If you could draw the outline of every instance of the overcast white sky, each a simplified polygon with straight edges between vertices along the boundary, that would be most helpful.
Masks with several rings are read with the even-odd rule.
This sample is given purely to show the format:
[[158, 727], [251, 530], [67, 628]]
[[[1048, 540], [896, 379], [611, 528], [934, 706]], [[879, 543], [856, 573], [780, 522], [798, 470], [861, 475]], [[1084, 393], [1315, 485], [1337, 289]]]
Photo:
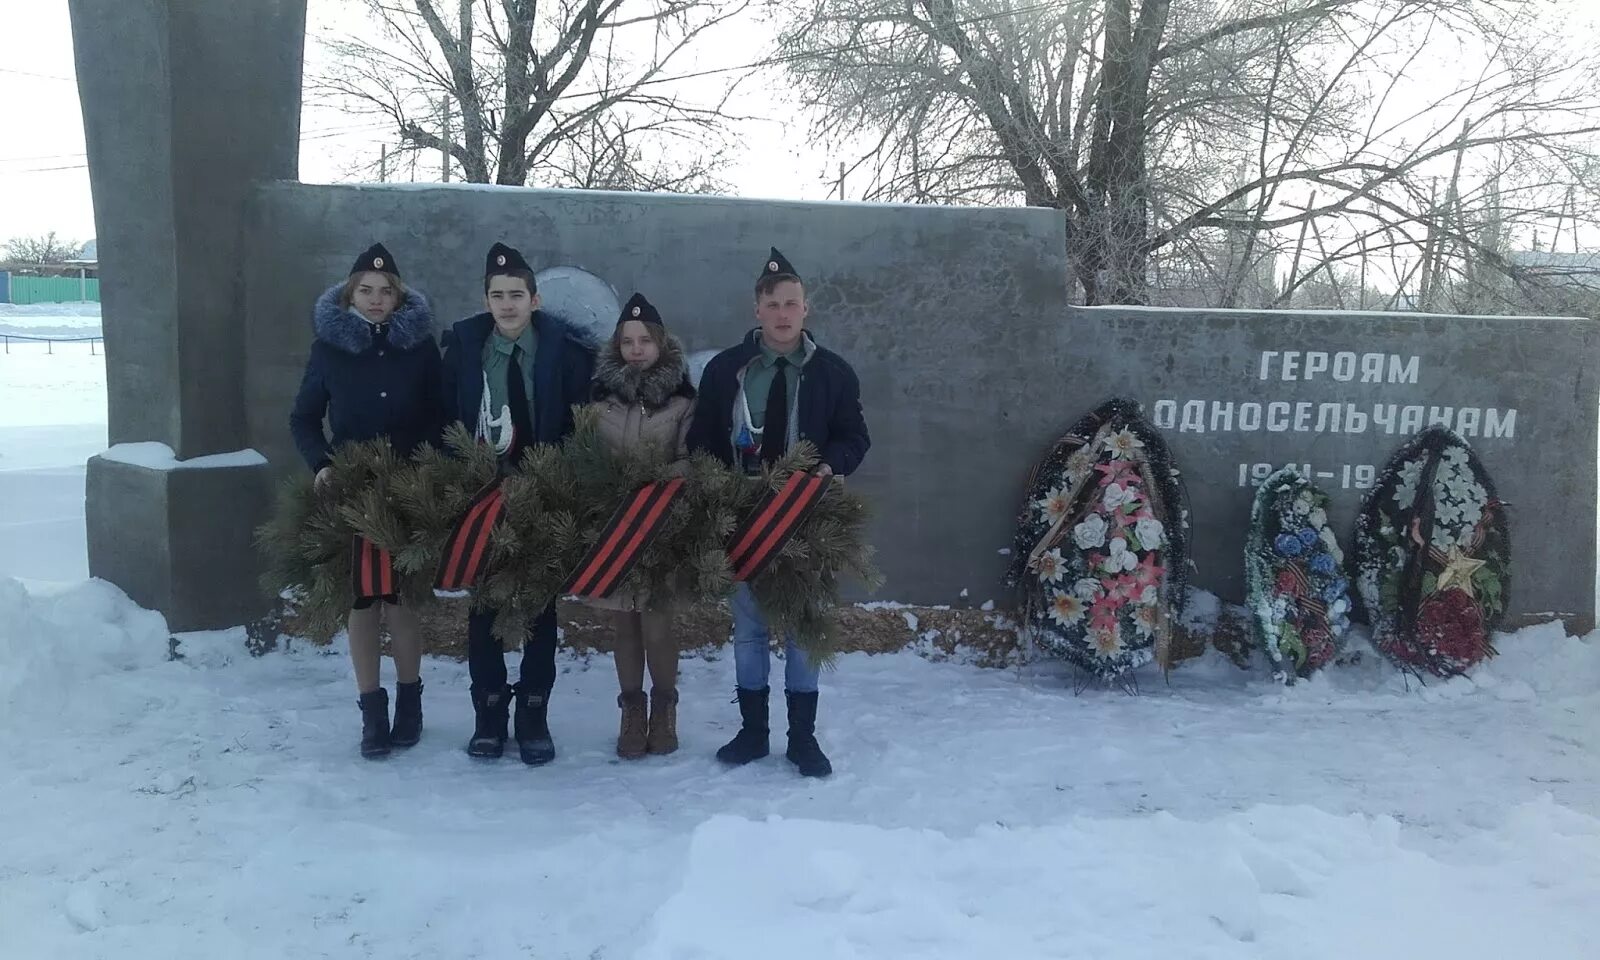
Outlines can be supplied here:
[[[0, 100], [5, 112], [0, 124], [0, 239], [55, 231], [65, 238], [84, 240], [94, 236], [94, 223], [66, 0], [0, 0]], [[740, 88], [732, 110], [765, 119], [741, 123], [734, 130], [742, 148], [733, 167], [723, 174], [741, 196], [820, 199], [830, 192], [824, 173], [834, 166], [824, 154], [806, 143], [804, 124], [787, 122], [788, 107], [769, 85], [747, 80]], [[382, 132], [371, 117], [354, 116], [308, 104], [302, 118], [301, 179], [308, 182], [337, 182], [351, 179], [350, 169], [377, 156]], [[766, 51], [765, 32], [752, 21], [724, 33], [725, 41], [695, 60], [674, 61], [672, 74], [759, 60]], [[309, 0], [308, 70], [320, 53], [314, 39], [325, 31], [362, 26], [347, 0]], [[709, 81], [700, 81], [702, 87], [685, 94], [698, 100], [710, 94]], [[433, 179], [437, 173], [419, 170], [420, 179]]]

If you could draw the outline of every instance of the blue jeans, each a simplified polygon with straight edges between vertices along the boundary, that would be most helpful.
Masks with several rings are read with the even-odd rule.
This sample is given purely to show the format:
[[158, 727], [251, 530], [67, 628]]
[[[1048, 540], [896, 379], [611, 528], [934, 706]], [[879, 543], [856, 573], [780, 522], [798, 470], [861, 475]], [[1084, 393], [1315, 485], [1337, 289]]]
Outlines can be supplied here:
[[[734, 652], [737, 686], [747, 690], [758, 690], [769, 686], [771, 633], [748, 584], [740, 582], [732, 599], [734, 631]], [[792, 634], [785, 637], [785, 686], [789, 693], [813, 693], [818, 691], [818, 671], [804, 651], [797, 646]]]

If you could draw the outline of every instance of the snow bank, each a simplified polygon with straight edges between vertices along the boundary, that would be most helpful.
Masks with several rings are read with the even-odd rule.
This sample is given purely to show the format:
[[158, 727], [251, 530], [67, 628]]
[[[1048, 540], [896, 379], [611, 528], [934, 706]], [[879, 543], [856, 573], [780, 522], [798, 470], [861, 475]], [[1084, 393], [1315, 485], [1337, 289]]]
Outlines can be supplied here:
[[115, 444], [100, 455], [108, 460], [159, 470], [221, 468], [261, 465], [267, 463], [266, 458], [254, 449], [248, 449], [204, 456], [179, 461], [171, 447], [158, 441]]
[[[162, 662], [167, 656], [170, 635], [162, 615], [139, 608], [116, 587], [104, 581], [90, 580], [58, 592], [33, 595], [14, 579], [0, 579], [0, 715], [31, 715], [41, 720], [69, 708], [66, 704], [93, 695], [92, 681], [106, 674], [141, 668]], [[41, 711], [36, 705], [55, 704]]]
[[1011, 830], [989, 824], [962, 838], [931, 831], [773, 818], [761, 823], [722, 815], [694, 832], [682, 889], [659, 909], [641, 959], [747, 960], [756, 943], [764, 960], [831, 958], [938, 958], [1076, 956], [1411, 958], [1577, 957], [1589, 954], [1595, 929], [1586, 909], [1600, 894], [1600, 820], [1559, 807], [1547, 798], [1517, 807], [1497, 829], [1474, 837], [1447, 854], [1424, 852], [1392, 817], [1334, 816], [1310, 807], [1265, 806], [1210, 822], [1187, 822], [1167, 814]]

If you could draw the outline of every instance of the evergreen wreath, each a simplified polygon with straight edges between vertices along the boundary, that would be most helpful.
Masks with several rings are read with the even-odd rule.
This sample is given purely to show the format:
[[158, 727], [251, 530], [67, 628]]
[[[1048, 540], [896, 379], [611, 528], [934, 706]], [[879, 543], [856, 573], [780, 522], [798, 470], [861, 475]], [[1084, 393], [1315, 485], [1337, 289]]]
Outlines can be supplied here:
[[[837, 652], [836, 615], [842, 578], [853, 578], [870, 593], [881, 587], [883, 579], [874, 562], [874, 548], [865, 540], [869, 511], [866, 501], [840, 478], [833, 481], [814, 509], [769, 564], [749, 585], [774, 637], [792, 633], [798, 646], [819, 666], [831, 663]], [[732, 500], [729, 516], [738, 519], [720, 533], [724, 543], [737, 522], [747, 517], [767, 493], [781, 488], [793, 473], [812, 470], [821, 460], [814, 445], [801, 440], [759, 477], [746, 477], [718, 464], [731, 482]]]
[[1118, 397], [1084, 416], [1052, 446], [1030, 475], [1018, 522], [1013, 564], [1006, 581], [1020, 593], [1024, 624], [1031, 638], [1096, 680], [1126, 682], [1129, 672], [1155, 658], [1165, 670], [1171, 668], [1172, 639], [1186, 600], [1189, 530], [1186, 496], [1162, 435], [1145, 418], [1138, 402]]
[[[352, 538], [358, 532], [392, 554], [402, 601], [419, 607], [435, 602], [432, 585], [450, 533], [474, 496], [498, 475], [496, 454], [456, 424], [445, 433], [448, 452], [425, 446], [408, 461], [399, 460], [385, 441], [343, 445], [334, 455], [331, 478], [320, 494], [305, 476], [284, 481], [273, 516], [257, 530], [257, 542], [267, 561], [263, 587], [293, 600], [308, 638], [325, 643], [343, 628], [353, 601], [351, 581]], [[491, 534], [486, 574], [471, 594], [474, 609], [497, 609], [495, 633], [502, 638], [516, 637], [560, 592], [624, 500], [642, 485], [673, 476], [678, 469], [661, 455], [617, 455], [600, 439], [597, 412], [580, 408], [574, 433], [561, 444], [531, 446], [500, 481], [505, 507]], [[718, 602], [733, 590], [725, 541], [768, 491], [819, 462], [815, 448], [803, 442], [761, 477], [746, 477], [703, 453], [689, 459], [683, 492], [666, 516], [659, 533], [618, 588], [642, 593], [653, 607]], [[821, 664], [834, 654], [834, 618], [842, 577], [853, 577], [873, 591], [882, 581], [865, 536], [868, 511], [864, 500], [840, 482], [832, 483], [821, 501], [751, 586], [775, 636], [792, 631], [800, 647]]]
[[1345, 558], [1327, 518], [1328, 495], [1290, 466], [1268, 476], [1255, 495], [1245, 557], [1247, 605], [1253, 617], [1256, 639], [1273, 666], [1275, 679], [1290, 684], [1327, 664], [1336, 658], [1349, 626], [1349, 584], [1344, 574]]
[[[474, 603], [497, 609], [496, 633], [511, 637], [556, 597], [602, 535], [612, 515], [639, 487], [676, 475], [671, 461], [657, 452], [621, 454], [612, 451], [599, 434], [597, 410], [578, 408], [573, 433], [559, 446], [544, 445], [528, 450], [518, 468], [503, 481], [506, 510], [492, 537], [488, 571]], [[656, 537], [619, 585], [618, 591], [642, 593], [650, 607], [663, 608], [721, 600], [733, 587], [722, 545], [726, 530], [732, 530], [733, 473], [709, 456], [696, 455], [690, 460], [683, 491], [664, 518]]]
[[1490, 636], [1506, 610], [1510, 576], [1510, 544], [1506, 509], [1482, 463], [1466, 441], [1446, 428], [1434, 426], [1407, 443], [1391, 458], [1364, 502], [1357, 521], [1352, 573], [1366, 617], [1372, 626], [1374, 646], [1404, 669], [1448, 678], [1495, 654]]
[[[256, 542], [266, 563], [261, 583], [269, 593], [286, 598], [294, 606], [301, 630], [312, 642], [327, 643], [343, 629], [354, 601], [351, 566], [354, 535], [360, 534], [391, 554], [397, 579], [397, 592], [403, 604], [419, 608], [433, 603], [432, 582], [445, 531], [433, 533], [437, 518], [448, 514], [451, 487], [470, 486], [475, 464], [450, 460], [425, 445], [411, 462], [398, 457], [385, 439], [342, 445], [333, 453], [329, 478], [320, 492], [310, 476], [297, 475], [281, 482], [273, 515], [256, 530]], [[426, 467], [444, 461], [448, 468]]]

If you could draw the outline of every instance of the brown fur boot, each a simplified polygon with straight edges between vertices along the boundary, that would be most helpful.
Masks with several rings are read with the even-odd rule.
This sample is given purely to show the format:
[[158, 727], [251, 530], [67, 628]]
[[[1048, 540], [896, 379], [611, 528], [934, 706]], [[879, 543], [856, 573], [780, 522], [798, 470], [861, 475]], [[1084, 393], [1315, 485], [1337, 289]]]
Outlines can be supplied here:
[[638, 759], [645, 755], [647, 748], [647, 698], [643, 691], [619, 694], [618, 704], [621, 709], [621, 722], [616, 751], [618, 756], [625, 759]]
[[650, 754], [663, 755], [675, 752], [679, 746], [676, 709], [678, 701], [678, 691], [674, 688], [654, 687], [651, 694], [647, 750]]

